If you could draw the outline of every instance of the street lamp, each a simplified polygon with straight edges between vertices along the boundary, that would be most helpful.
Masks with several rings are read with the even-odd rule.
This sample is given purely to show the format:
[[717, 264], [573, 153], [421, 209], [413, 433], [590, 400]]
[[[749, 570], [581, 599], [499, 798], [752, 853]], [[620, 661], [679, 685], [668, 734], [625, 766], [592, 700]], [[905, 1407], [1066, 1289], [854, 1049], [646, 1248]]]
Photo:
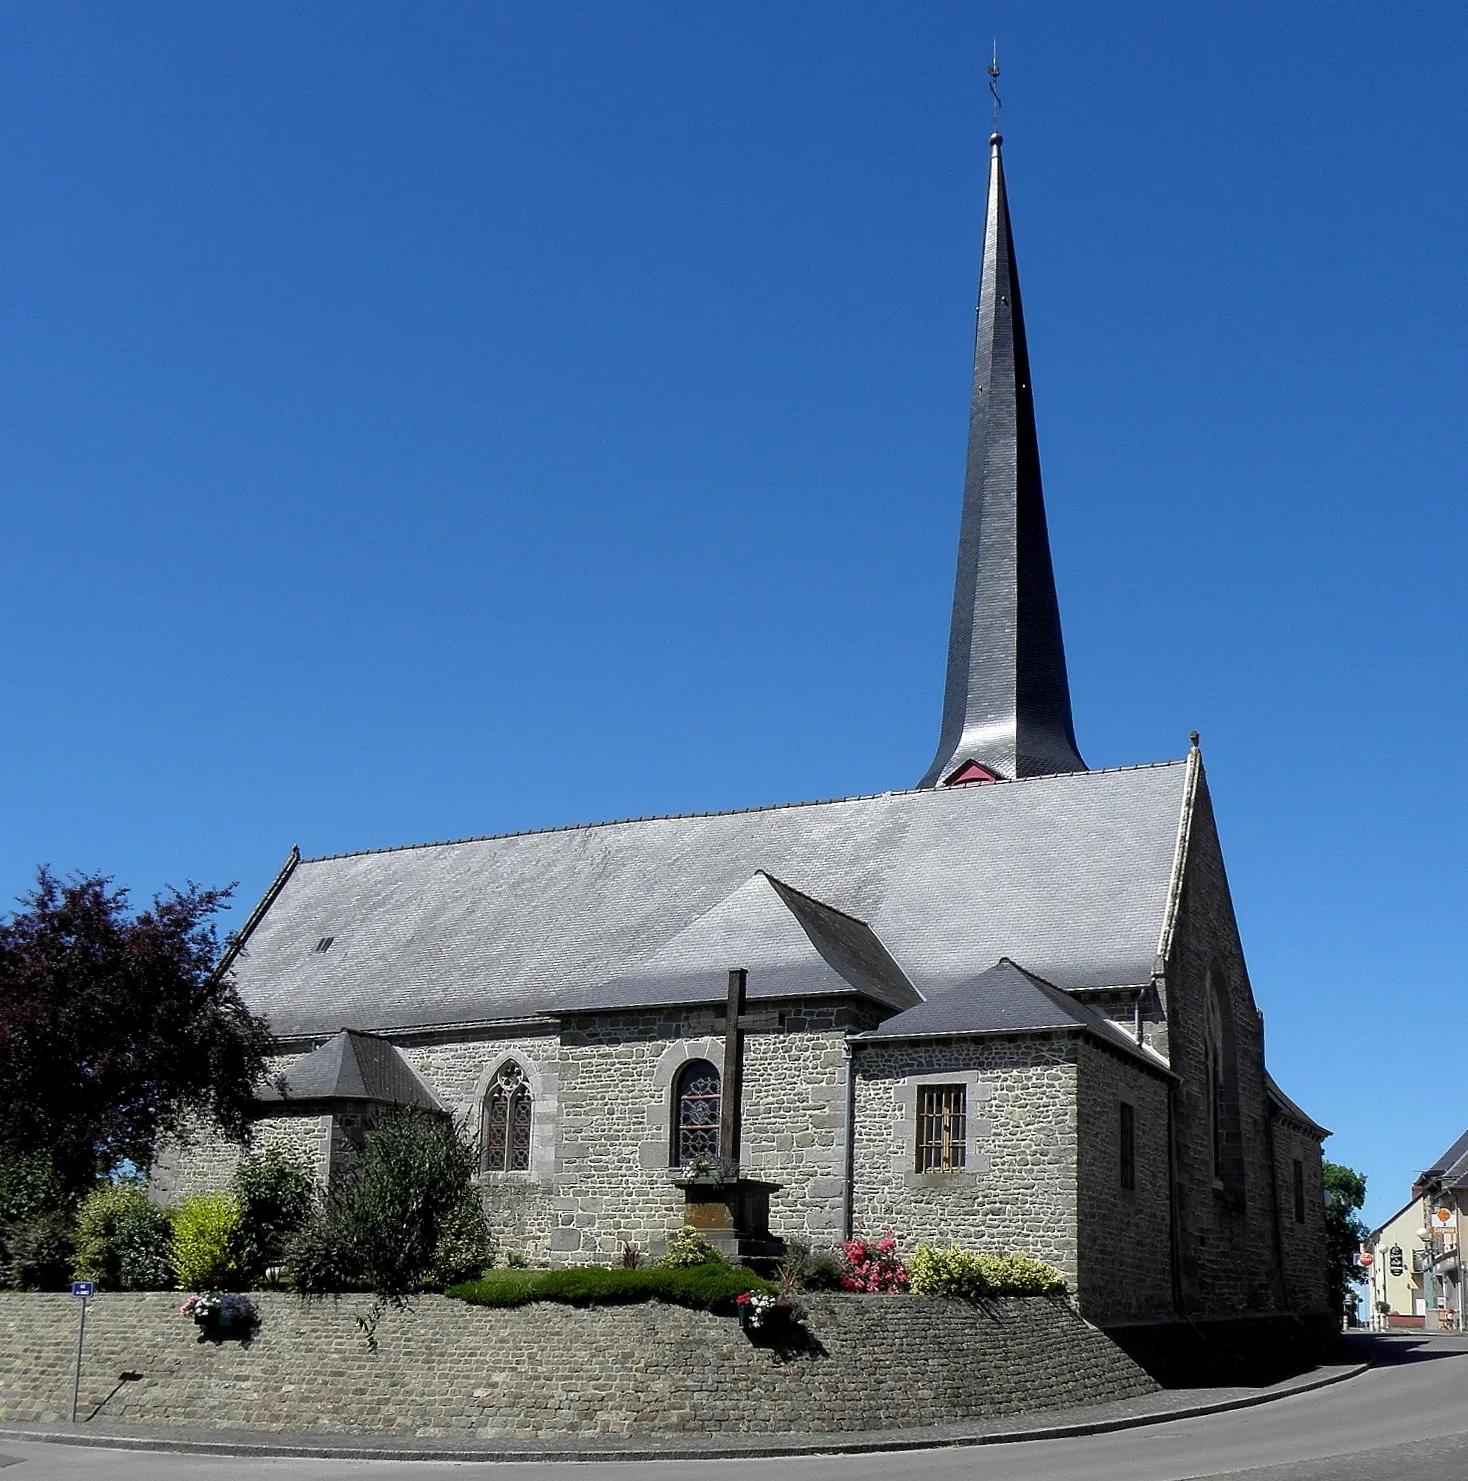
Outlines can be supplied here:
[[1425, 1225], [1417, 1230], [1417, 1237], [1424, 1242], [1424, 1252], [1422, 1258], [1422, 1268], [1425, 1308], [1424, 1329], [1437, 1330], [1437, 1313], [1433, 1265], [1435, 1257], [1432, 1242], [1432, 1232], [1429, 1226]]

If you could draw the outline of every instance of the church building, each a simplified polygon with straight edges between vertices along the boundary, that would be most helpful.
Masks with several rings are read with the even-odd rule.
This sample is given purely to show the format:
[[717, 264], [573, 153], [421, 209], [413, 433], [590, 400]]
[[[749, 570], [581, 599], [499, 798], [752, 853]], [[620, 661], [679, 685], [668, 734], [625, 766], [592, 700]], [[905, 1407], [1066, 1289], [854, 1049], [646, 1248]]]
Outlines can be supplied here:
[[[260, 1100], [253, 1144], [292, 1147], [330, 1180], [388, 1107], [416, 1104], [454, 1116], [478, 1142], [485, 1208], [499, 1249], [553, 1264], [617, 1263], [626, 1244], [655, 1254], [678, 1227], [692, 1222], [733, 1256], [771, 1256], [790, 1240], [827, 1248], [853, 1233], [1041, 1257], [1059, 1268], [1086, 1318], [1113, 1323], [1172, 1314], [1196, 1319], [1325, 1311], [1321, 1129], [1270, 1078], [1197, 738], [1181, 758], [1097, 771], [1085, 766], [1074, 731], [1042, 491], [1030, 372], [998, 133], [991, 147], [968, 449], [945, 694], [936, 753], [917, 787], [866, 797], [579, 826], [308, 859], [294, 851], [232, 948], [242, 998], [271, 1024], [279, 1056]], [[207, 1137], [161, 1157], [154, 1182], [165, 1198], [225, 1184], [241, 1149]]]

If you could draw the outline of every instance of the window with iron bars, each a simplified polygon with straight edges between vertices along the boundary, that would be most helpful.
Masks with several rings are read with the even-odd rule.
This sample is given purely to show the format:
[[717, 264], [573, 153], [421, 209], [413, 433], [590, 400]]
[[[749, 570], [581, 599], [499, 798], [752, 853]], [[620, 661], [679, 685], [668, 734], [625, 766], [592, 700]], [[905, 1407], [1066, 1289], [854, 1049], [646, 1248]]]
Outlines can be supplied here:
[[966, 1160], [966, 1086], [959, 1084], [922, 1086], [918, 1090], [918, 1118], [916, 1154], [916, 1171], [921, 1172], [963, 1171]]

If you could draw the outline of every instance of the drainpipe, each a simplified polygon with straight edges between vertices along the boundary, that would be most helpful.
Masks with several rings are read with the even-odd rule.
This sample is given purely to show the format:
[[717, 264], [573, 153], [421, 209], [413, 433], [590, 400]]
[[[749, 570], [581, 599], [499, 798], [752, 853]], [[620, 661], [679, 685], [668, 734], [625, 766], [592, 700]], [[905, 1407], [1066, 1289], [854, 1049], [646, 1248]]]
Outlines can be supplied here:
[[854, 1202], [854, 1125], [856, 1097], [853, 1046], [849, 1037], [843, 1043], [845, 1078], [844, 1155], [842, 1194], [842, 1241], [850, 1241], [853, 1236]]

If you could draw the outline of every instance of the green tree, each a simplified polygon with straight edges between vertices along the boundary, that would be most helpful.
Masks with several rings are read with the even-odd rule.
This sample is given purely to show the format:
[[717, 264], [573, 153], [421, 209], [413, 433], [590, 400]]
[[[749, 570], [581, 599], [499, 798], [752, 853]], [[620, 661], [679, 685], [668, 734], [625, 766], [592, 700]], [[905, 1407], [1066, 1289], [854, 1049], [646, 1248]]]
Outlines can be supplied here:
[[292, 1245], [288, 1263], [296, 1286], [308, 1295], [350, 1289], [369, 1290], [382, 1301], [400, 1302], [415, 1291], [438, 1290], [477, 1274], [492, 1262], [492, 1251], [475, 1182], [476, 1153], [446, 1117], [422, 1110], [405, 1108], [389, 1114], [367, 1137], [360, 1158], [322, 1201]]
[[290, 1244], [310, 1216], [316, 1201], [314, 1180], [307, 1165], [278, 1148], [272, 1148], [243, 1158], [236, 1169], [233, 1188], [240, 1210], [239, 1257], [242, 1270], [250, 1281], [258, 1280], [268, 1268], [284, 1264]]
[[1367, 1273], [1355, 1265], [1354, 1258], [1371, 1231], [1356, 1215], [1366, 1198], [1367, 1177], [1346, 1166], [1326, 1161], [1323, 1165], [1328, 1300], [1332, 1311], [1341, 1319], [1355, 1308], [1355, 1287], [1365, 1282]]
[[126, 1164], [149, 1167], [158, 1139], [201, 1117], [232, 1137], [244, 1133], [270, 1045], [267, 1026], [247, 1010], [220, 964], [220, 948], [211, 920], [230, 892], [197, 888], [161, 893], [148, 911], [132, 912], [126, 892], [99, 875], [61, 882], [43, 867], [23, 910], [0, 922], [0, 1159], [11, 1161], [44, 1152], [65, 1186], [76, 1196], [88, 1191], [97, 1177]]

